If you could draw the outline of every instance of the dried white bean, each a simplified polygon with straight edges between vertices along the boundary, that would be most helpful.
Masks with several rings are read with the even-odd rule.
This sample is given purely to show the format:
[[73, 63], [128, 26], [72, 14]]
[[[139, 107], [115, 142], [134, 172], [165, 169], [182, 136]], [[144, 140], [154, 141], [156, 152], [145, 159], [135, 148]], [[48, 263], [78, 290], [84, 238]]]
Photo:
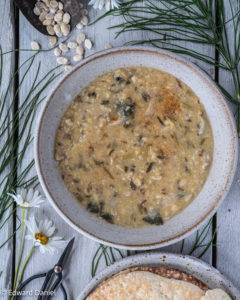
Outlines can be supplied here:
[[36, 7], [41, 8], [41, 2], [39, 1], [37, 1], [35, 5]]
[[57, 33], [61, 33], [61, 29], [59, 25], [60, 24], [55, 24], [53, 28], [54, 28], [54, 31], [57, 35]]
[[81, 22], [85, 27], [87, 25], [89, 21], [88, 22], [88, 17], [87, 16], [83, 16], [81, 20]]
[[32, 41], [31, 44], [31, 49], [36, 51], [39, 50], [40, 50], [40, 44], [37, 42], [36, 41]]
[[33, 10], [34, 14], [38, 16], [40, 16], [41, 12], [39, 8], [36, 6], [35, 6]]
[[69, 34], [70, 30], [70, 25], [63, 23], [60, 24], [61, 31], [64, 36], [67, 36]]
[[50, 8], [50, 13], [54, 14], [55, 16], [57, 9], [55, 8]]
[[67, 46], [68, 45], [63, 44], [65, 43], [61, 43], [60, 42], [59, 47], [62, 52], [67, 52], [69, 50]]
[[52, 25], [50, 25], [45, 28], [47, 28], [47, 32], [51, 35], [55, 35], [55, 33], [54, 29]]
[[41, 1], [45, 3], [48, 8], [50, 4], [50, 1], [48, 0], [43, 0]]
[[39, 19], [42, 23], [44, 21], [47, 13], [48, 12], [44, 11], [40, 13], [42, 14], [39, 15]]
[[82, 32], [77, 36], [76, 40], [78, 44], [80, 44], [84, 42], [86, 38], [86, 35]]
[[57, 37], [53, 36], [50, 36], [49, 38], [49, 42], [50, 46], [54, 47], [56, 45], [57, 41]]
[[[64, 13], [63, 8], [64, 10], [64, 6], [62, 2], [55, 0], [37, 0], [33, 10], [34, 14], [38, 16], [41, 23], [45, 26], [47, 31], [49, 35], [54, 36], [60, 37], [64, 36], [68, 36], [69, 33], [71, 28], [69, 24], [71, 19], [71, 17], [69, 13]], [[73, 44], [71, 49], [74, 49], [78, 46]], [[53, 41], [51, 45], [55, 45]]]
[[58, 4], [58, 6], [59, 10], [63, 10], [63, 5], [60, 1]]
[[52, 20], [48, 20], [46, 19], [41, 23], [45, 26], [52, 25]]
[[113, 48], [112, 44], [108, 43], [109, 44], [105, 44], [105, 49], [109, 49]]
[[68, 63], [68, 59], [66, 57], [60, 56], [61, 57], [57, 57], [57, 63], [62, 65], [66, 65]]
[[63, 17], [63, 13], [58, 11], [55, 15], [54, 18], [55, 21], [57, 22], [61, 22]]
[[53, 51], [55, 56], [60, 56], [62, 52], [61, 51], [59, 48], [55, 48], [54, 51]]
[[68, 24], [69, 24], [70, 20], [70, 18], [71, 18], [69, 13], [64, 13], [63, 18], [63, 23]]
[[78, 61], [82, 60], [83, 58], [83, 56], [79, 54], [77, 54], [73, 56], [73, 61], [77, 62]]
[[49, 20], [53, 20], [54, 16], [55, 15], [51, 13], [47, 13], [45, 17], [45, 19]]
[[48, 11], [48, 7], [42, 2], [39, 2], [39, 3], [38, 7], [43, 10], [46, 11]]
[[64, 68], [65, 71], [67, 72], [71, 71], [73, 67], [70, 65], [65, 65]]
[[87, 49], [91, 49], [92, 47], [92, 43], [90, 39], [86, 39], [84, 43], [84, 44]]
[[76, 26], [77, 29], [81, 30], [83, 28], [83, 24], [82, 23], [78, 23]]
[[59, 7], [58, 6], [58, 2], [55, 0], [51, 0], [50, 3], [50, 7], [55, 8]]
[[84, 48], [82, 46], [78, 46], [76, 49], [76, 53], [82, 55], [84, 54]]
[[60, 37], [64, 36], [62, 34], [62, 32], [58, 32], [57, 31], [56, 36], [60, 38]]
[[68, 42], [67, 47], [68, 45], [68, 48], [72, 49], [76, 49], [78, 45], [76, 42]]

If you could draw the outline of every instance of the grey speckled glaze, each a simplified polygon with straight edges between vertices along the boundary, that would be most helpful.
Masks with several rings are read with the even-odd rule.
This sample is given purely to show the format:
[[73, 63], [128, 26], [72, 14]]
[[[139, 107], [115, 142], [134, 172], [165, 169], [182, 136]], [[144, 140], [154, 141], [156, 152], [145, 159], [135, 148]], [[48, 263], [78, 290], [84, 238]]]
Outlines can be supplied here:
[[124, 270], [128, 269], [132, 267], [149, 266], [163, 266], [176, 269], [184, 272], [193, 276], [201, 281], [209, 287], [209, 289], [220, 288], [227, 292], [232, 298], [232, 300], [240, 300], [240, 291], [236, 289], [229, 280], [228, 280], [217, 270], [209, 265], [198, 259], [193, 257], [175, 254], [165, 253], [149, 253], [147, 254], [142, 254], [128, 257], [118, 262], [107, 268], [102, 272], [93, 278], [91, 282], [86, 286], [77, 299], [78, 300], [84, 300], [89, 293], [95, 289], [100, 283], [112, 276]]
[[[82, 62], [69, 74], [64, 78], [50, 96], [44, 108], [39, 121], [35, 146], [35, 154], [36, 166], [40, 182], [47, 197], [60, 216], [75, 229], [85, 235], [102, 243], [120, 248], [135, 249], [151, 249], [172, 244], [189, 235], [214, 214], [226, 195], [231, 185], [235, 173], [237, 160], [237, 135], [233, 118], [224, 98], [216, 86], [208, 76], [198, 68], [180, 57], [166, 51], [140, 47], [136, 48], [118, 48], [99, 52], [89, 57]], [[86, 86], [99, 75], [117, 68], [130, 66], [143, 66], [161, 69], [175, 76], [192, 88], [204, 106], [212, 126], [214, 138], [214, 148], [213, 161], [207, 181], [199, 194], [189, 206], [162, 226], [152, 226], [139, 229], [131, 229], [109, 224], [87, 212], [65, 187], [54, 159], [54, 138], [60, 120], [65, 110], [76, 95]]]

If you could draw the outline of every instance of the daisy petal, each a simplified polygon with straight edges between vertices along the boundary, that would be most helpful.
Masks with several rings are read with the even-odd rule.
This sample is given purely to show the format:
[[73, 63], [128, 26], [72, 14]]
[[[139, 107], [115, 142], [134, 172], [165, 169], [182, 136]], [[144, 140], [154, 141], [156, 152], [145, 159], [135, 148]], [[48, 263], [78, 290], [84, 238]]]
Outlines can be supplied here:
[[28, 219], [30, 220], [25, 220], [25, 223], [28, 229], [31, 233], [35, 235], [36, 232], [39, 232], [38, 226], [37, 226], [35, 218], [32, 216]]
[[18, 205], [24, 208], [37, 207], [39, 207], [42, 202], [44, 202], [44, 199], [37, 190], [29, 189], [30, 190], [22, 189], [21, 189], [18, 194], [9, 193], [8, 195], [13, 198], [13, 199], [17, 204]]
[[32, 201], [34, 193], [34, 191], [31, 187], [27, 192], [25, 196], [25, 199], [23, 200], [30, 202]]
[[26, 235], [26, 239], [31, 240], [33, 241], [34, 245], [34, 246], [39, 247], [40, 252], [43, 253], [49, 252], [51, 254], [58, 251], [58, 249], [62, 249], [66, 244], [66, 242], [59, 236], [53, 236], [54, 233], [56, 229], [52, 221], [47, 219], [43, 219], [38, 223], [33, 215], [27, 220], [25, 221], [27, 227], [30, 232], [30, 234]]
[[13, 199], [19, 206], [23, 203], [23, 199], [22, 199], [21, 195], [17, 195], [10, 193], [8, 193], [9, 196], [13, 198]]
[[[52, 239], [50, 240], [58, 241], [63, 240], [62, 237], [58, 236], [54, 236], [50, 238]], [[64, 240], [64, 242], [65, 242], [65, 241]]]
[[44, 254], [46, 251], [46, 247], [40, 244], [39, 247], [40, 253]]

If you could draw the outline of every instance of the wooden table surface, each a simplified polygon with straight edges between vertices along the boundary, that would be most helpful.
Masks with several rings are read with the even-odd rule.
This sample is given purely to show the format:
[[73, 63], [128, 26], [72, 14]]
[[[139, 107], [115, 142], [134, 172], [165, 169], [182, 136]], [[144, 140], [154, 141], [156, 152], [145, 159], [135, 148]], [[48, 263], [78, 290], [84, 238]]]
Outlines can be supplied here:
[[[231, 189], [223, 204], [219, 209], [214, 219], [212, 231], [210, 230], [208, 239], [211, 239], [212, 232], [217, 228], [217, 233], [214, 242], [202, 259], [211, 264], [217, 268], [225, 275], [240, 289], [240, 179], [240, 170], [238, 167], [238, 171]], [[66, 239], [75, 236], [75, 244], [65, 281], [73, 300], [74, 300], [83, 288], [91, 279], [91, 261], [99, 244], [81, 235], [75, 231], [59, 217], [47, 201], [39, 210], [39, 217], [46, 216], [54, 221], [58, 229], [58, 233]], [[25, 49], [29, 49], [31, 41], [35, 40], [39, 41], [45, 50], [49, 47], [47, 38], [35, 30], [27, 21], [21, 13], [14, 12], [12, 1], [6, 0], [0, 0], [0, 43], [5, 51], [15, 48]], [[114, 32], [106, 28], [119, 21], [117, 18], [108, 17], [94, 25], [86, 27], [83, 31], [87, 34], [94, 43], [94, 47], [86, 53], [86, 57], [93, 53], [104, 49], [106, 45], [110, 43], [115, 47], [124, 45], [124, 43], [132, 39], [131, 33], [120, 36], [118, 39], [114, 39]], [[12, 268], [15, 248], [12, 241], [11, 241], [0, 250], [0, 299], [6, 299], [7, 297], [3, 291], [10, 288], [12, 279]], [[41, 52], [37, 57], [34, 66], [28, 74], [18, 96], [18, 103], [20, 106], [28, 89], [35, 75], [38, 60], [42, 62], [41, 74], [43, 75], [57, 64], [52, 51], [47, 52]], [[36, 252], [28, 265], [25, 276], [26, 277], [36, 273], [48, 270], [55, 262], [57, 256], [43, 255]], [[206, 71], [211, 77], [216, 79], [231, 92], [233, 91], [233, 85], [230, 77], [227, 73], [204, 64], [193, 61]], [[7, 83], [11, 72], [17, 69], [30, 55], [29, 51], [20, 51], [19, 57], [14, 53], [9, 55], [8, 65], [4, 75], [5, 84]], [[215, 56], [215, 49], [210, 47], [203, 47], [200, 45], [192, 47], [197, 51], [201, 51]], [[10, 223], [0, 232], [0, 243], [5, 240], [12, 228]], [[184, 253], [188, 253], [192, 246], [196, 235], [194, 234], [186, 240]], [[180, 243], [158, 250], [180, 253]], [[89, 8], [90, 19], [93, 20], [102, 13], [91, 8]], [[33, 157], [33, 152], [31, 148], [24, 162], [25, 166]], [[134, 33], [134, 37], [142, 37], [145, 33], [140, 32]], [[36, 289], [40, 287], [40, 282], [34, 284], [31, 288]], [[30, 244], [26, 244], [24, 252], [26, 254], [29, 250]], [[78, 33], [74, 31], [72, 35], [74, 36]], [[35, 175], [35, 170], [33, 170], [31, 175]], [[59, 293], [56, 298], [60, 299]], [[101, 268], [106, 267], [101, 264]], [[11, 97], [12, 93], [8, 95]]]

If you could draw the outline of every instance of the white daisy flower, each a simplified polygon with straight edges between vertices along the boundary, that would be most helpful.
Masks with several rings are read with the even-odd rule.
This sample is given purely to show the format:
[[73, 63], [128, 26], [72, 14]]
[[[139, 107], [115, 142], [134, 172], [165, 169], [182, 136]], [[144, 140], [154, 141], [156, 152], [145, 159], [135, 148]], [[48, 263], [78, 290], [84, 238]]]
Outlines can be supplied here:
[[89, 3], [89, 5], [91, 5], [95, 8], [93, 9], [98, 9], [100, 10], [104, 8], [108, 11], [112, 9], [120, 7], [119, 6], [119, 0], [91, 0]]
[[33, 190], [31, 187], [29, 190], [25, 189], [21, 189], [19, 193], [14, 194], [10, 193], [7, 194], [12, 197], [17, 204], [18, 205], [23, 208], [39, 207], [41, 203], [43, 203], [45, 199], [37, 190]]
[[48, 252], [52, 254], [56, 252], [60, 249], [65, 245], [65, 241], [59, 236], [54, 236], [56, 229], [52, 221], [47, 219], [43, 220], [42, 220], [38, 223], [33, 215], [29, 218], [30, 219], [25, 221], [27, 227], [30, 233], [26, 235], [26, 239], [34, 241], [33, 242], [35, 247], [39, 247], [40, 253], [44, 253]]

